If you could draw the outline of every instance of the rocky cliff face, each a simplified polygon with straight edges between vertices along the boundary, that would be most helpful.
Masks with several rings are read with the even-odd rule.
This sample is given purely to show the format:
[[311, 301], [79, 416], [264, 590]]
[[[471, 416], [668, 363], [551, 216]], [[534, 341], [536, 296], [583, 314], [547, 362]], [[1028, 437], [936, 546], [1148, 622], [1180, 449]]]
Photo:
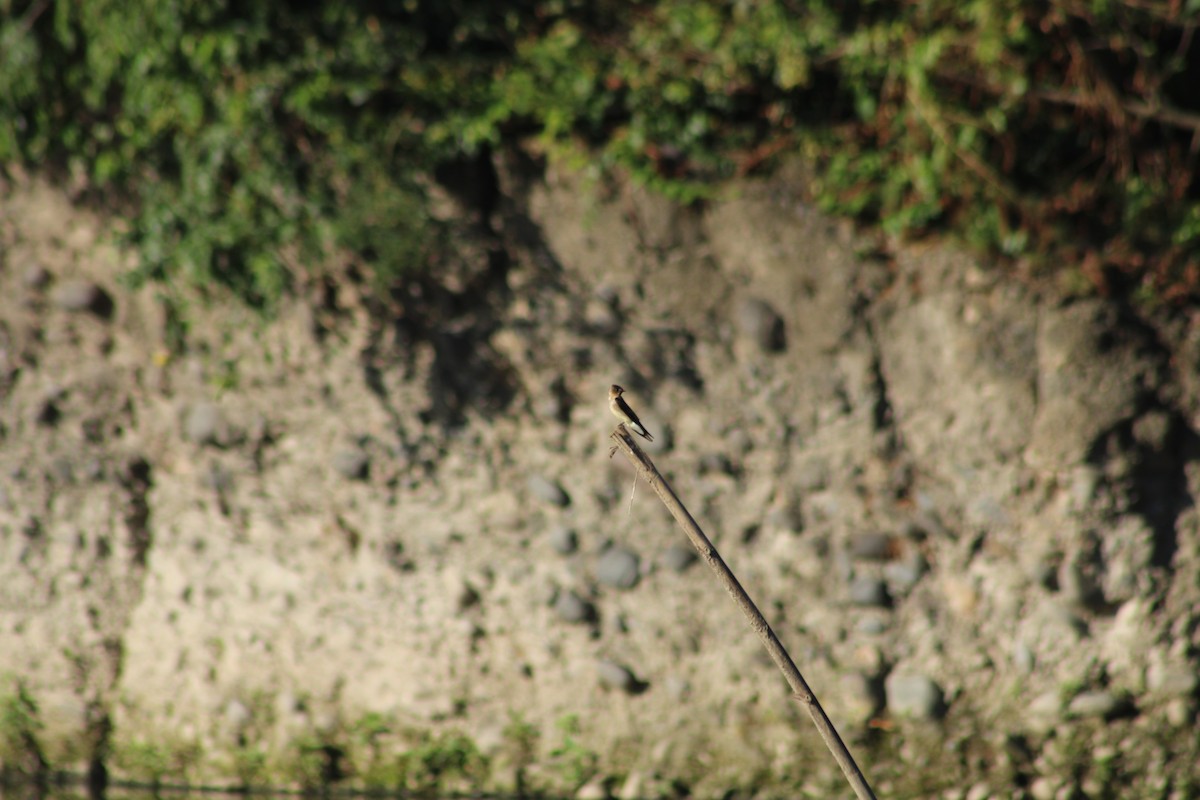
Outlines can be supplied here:
[[1148, 321], [1106, 298], [1072, 298], [1013, 279], [941, 245], [878, 250], [804, 204], [800, 171], [744, 185], [703, 209], [680, 209], [632, 189], [587, 187], [568, 177], [503, 182], [506, 197], [475, 235], [478, 254], [437, 285], [413, 283], [384, 308], [348, 282], [315, 287], [267, 323], [227, 303], [191, 307], [185, 349], [175, 349], [154, 290], [128, 291], [118, 281], [125, 255], [104, 242], [111, 225], [38, 183], [6, 187], [0, 277], [0, 663], [10, 708], [24, 708], [38, 725], [5, 731], [10, 775], [40, 761], [141, 779], [452, 788], [466, 784], [632, 796], [734, 789], [840, 791], [840, 777], [754, 639], [654, 497], [609, 450], [606, 387], [619, 382], [657, 441], [646, 448], [776, 628], [880, 790], [899, 795], [950, 786], [1052, 797], [1061, 788], [1118, 786], [1128, 773], [1167, 792], [1191, 774], [1195, 701], [1200, 599], [1197, 522], [1198, 334], [1186, 321]]

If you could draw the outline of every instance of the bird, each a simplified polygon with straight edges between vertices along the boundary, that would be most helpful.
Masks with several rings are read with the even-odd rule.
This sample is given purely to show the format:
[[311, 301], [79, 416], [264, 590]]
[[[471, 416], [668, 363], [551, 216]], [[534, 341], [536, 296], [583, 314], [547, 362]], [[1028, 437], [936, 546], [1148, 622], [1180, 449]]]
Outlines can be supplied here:
[[636, 414], [621, 396], [625, 390], [620, 386], [615, 384], [610, 387], [609, 396], [609, 407], [614, 416], [636, 433], [649, 441], [653, 442], [653, 437], [645, 428]]

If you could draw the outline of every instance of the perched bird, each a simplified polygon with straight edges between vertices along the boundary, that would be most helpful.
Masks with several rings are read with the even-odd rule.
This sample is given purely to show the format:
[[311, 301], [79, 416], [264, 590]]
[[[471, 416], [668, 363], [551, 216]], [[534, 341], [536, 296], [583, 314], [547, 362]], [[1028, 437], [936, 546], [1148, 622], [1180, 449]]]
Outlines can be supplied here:
[[649, 441], [653, 441], [653, 437], [644, 427], [635, 413], [621, 396], [625, 390], [621, 387], [615, 384], [610, 387], [609, 398], [610, 411], [624, 424], [628, 426], [631, 430]]

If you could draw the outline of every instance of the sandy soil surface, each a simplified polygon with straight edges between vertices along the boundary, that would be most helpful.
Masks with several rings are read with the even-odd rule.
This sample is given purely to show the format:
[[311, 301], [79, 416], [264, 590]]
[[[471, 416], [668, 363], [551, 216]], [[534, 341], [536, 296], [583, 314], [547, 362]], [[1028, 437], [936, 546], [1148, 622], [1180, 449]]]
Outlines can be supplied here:
[[681, 209], [632, 187], [597, 187], [554, 171], [535, 181], [502, 174], [503, 202], [483, 229], [464, 224], [468, 257], [435, 280], [415, 280], [384, 305], [351, 282], [305, 289], [271, 320], [173, 288], [189, 323], [183, 331], [165, 313], [158, 286], [131, 290], [120, 281], [131, 257], [111, 242], [116, 220], [73, 206], [62, 192], [31, 179], [7, 184], [0, 197], [0, 685], [7, 705], [37, 718], [28, 738], [7, 717], [5, 769], [15, 775], [38, 765], [144, 780], [363, 787], [543, 789], [589, 797], [844, 792], [844, 784], [782, 679], [652, 493], [610, 449], [607, 387], [618, 382], [656, 440], [645, 447], [768, 617], [883, 795], [1060, 797], [1137, 785], [1150, 797], [1186, 789], [1192, 769], [1200, 625], [1196, 515], [1199, 338], [1186, 319], [1150, 320], [1113, 301], [1034, 288], [947, 246], [881, 243], [811, 209], [798, 167], [768, 181], [744, 182], [704, 208]]

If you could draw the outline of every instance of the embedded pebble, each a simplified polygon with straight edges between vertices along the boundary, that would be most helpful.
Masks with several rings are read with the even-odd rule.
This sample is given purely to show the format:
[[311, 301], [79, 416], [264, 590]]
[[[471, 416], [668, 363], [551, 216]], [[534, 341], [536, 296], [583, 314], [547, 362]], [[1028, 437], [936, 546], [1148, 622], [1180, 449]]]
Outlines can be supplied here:
[[35, 291], [43, 289], [50, 281], [51, 275], [45, 267], [38, 263], [34, 263], [27, 266], [23, 274], [22, 279], [24, 284], [27, 288]]
[[578, 538], [575, 530], [571, 528], [563, 526], [552, 529], [547, 538], [552, 549], [557, 553], [564, 556], [572, 554], [576, 552], [578, 548]]
[[858, 576], [851, 580], [849, 587], [849, 598], [852, 603], [859, 606], [874, 607], [887, 607], [891, 604], [886, 585], [882, 579], [872, 576]]
[[343, 477], [349, 480], [364, 480], [369, 476], [370, 461], [369, 456], [359, 448], [350, 448], [338, 451], [333, 456], [331, 464], [333, 469]]
[[600, 659], [596, 664], [599, 681], [601, 685], [610, 688], [632, 693], [638, 688], [638, 682], [635, 676], [627, 667], [607, 659]]
[[51, 300], [56, 307], [71, 312], [89, 312], [102, 317], [109, 317], [113, 309], [113, 301], [106, 291], [96, 283], [86, 280], [70, 280], [61, 284], [52, 292]]
[[890, 536], [881, 532], [865, 532], [854, 535], [850, 543], [850, 553], [853, 558], [864, 560], [885, 561], [891, 556], [892, 541]]
[[993, 795], [991, 788], [988, 784], [981, 782], [972, 786], [965, 795], [964, 800], [989, 800]]
[[895, 715], [927, 720], [939, 718], [944, 712], [944, 701], [941, 689], [934, 681], [925, 675], [915, 674], [892, 673], [885, 680], [885, 690], [888, 709]]
[[573, 591], [560, 592], [554, 604], [555, 613], [564, 621], [570, 623], [587, 623], [595, 621], [598, 617], [595, 606], [589, 601], [581, 597]]
[[668, 547], [662, 556], [662, 563], [665, 568], [677, 573], [682, 573], [696, 563], [699, 557], [694, 548], [689, 545], [676, 543]]
[[757, 298], [745, 298], [738, 305], [736, 312], [736, 323], [739, 330], [743, 335], [755, 342], [759, 348], [765, 352], [781, 352], [786, 346], [785, 326], [782, 318], [768, 302]]
[[1048, 690], [1032, 698], [1026, 706], [1029, 718], [1044, 727], [1051, 727], [1060, 720], [1063, 707], [1062, 698], [1057, 690]]
[[1190, 697], [1195, 695], [1197, 689], [1200, 685], [1200, 678], [1193, 669], [1185, 664], [1174, 664], [1152, 663], [1147, 670], [1146, 678], [1147, 686], [1154, 693], [1163, 696], [1169, 696]]
[[888, 627], [887, 621], [879, 616], [868, 616], [858, 621], [855, 628], [860, 632], [867, 635], [878, 635], [886, 631]]
[[600, 583], [620, 589], [630, 589], [637, 584], [640, 578], [640, 557], [635, 553], [622, 547], [615, 546], [606, 550], [600, 557], [596, 566], [596, 578]]
[[606, 783], [604, 775], [598, 775], [582, 785], [576, 792], [574, 796], [576, 800], [609, 800], [610, 793]]
[[224, 711], [225, 722], [234, 730], [241, 731], [253, 720], [253, 712], [244, 704], [236, 699], [232, 699], [226, 705]]
[[890, 562], [884, 566], [883, 573], [890, 590], [896, 594], [905, 594], [914, 587], [928, 570], [928, 563], [920, 552], [915, 550], [898, 561]]
[[1057, 797], [1058, 789], [1057, 784], [1045, 776], [1038, 776], [1030, 783], [1029, 790], [1029, 796], [1035, 800], [1053, 800]]
[[1164, 717], [1170, 725], [1179, 728], [1189, 725], [1195, 720], [1196, 714], [1193, 700], [1189, 698], [1176, 697], [1164, 705]]
[[192, 405], [188, 411], [184, 423], [184, 434], [187, 439], [198, 444], [216, 444], [223, 421], [219, 408], [213, 403], [202, 401]]
[[720, 453], [707, 453], [700, 458], [700, 474], [716, 474], [733, 475], [735, 471], [733, 464], [727, 455]]
[[1117, 712], [1123, 705], [1123, 700], [1109, 691], [1095, 691], [1083, 692], [1072, 698], [1067, 707], [1068, 715], [1074, 717], [1089, 717], [1108, 718]]
[[859, 726], [864, 725], [879, 712], [885, 700], [878, 681], [863, 673], [855, 671], [843, 674], [839, 681], [840, 690], [839, 695], [842, 716], [853, 725]]
[[528, 478], [527, 484], [530, 491], [535, 497], [551, 505], [563, 507], [569, 504], [569, 497], [564, 489], [555, 481], [535, 473]]

